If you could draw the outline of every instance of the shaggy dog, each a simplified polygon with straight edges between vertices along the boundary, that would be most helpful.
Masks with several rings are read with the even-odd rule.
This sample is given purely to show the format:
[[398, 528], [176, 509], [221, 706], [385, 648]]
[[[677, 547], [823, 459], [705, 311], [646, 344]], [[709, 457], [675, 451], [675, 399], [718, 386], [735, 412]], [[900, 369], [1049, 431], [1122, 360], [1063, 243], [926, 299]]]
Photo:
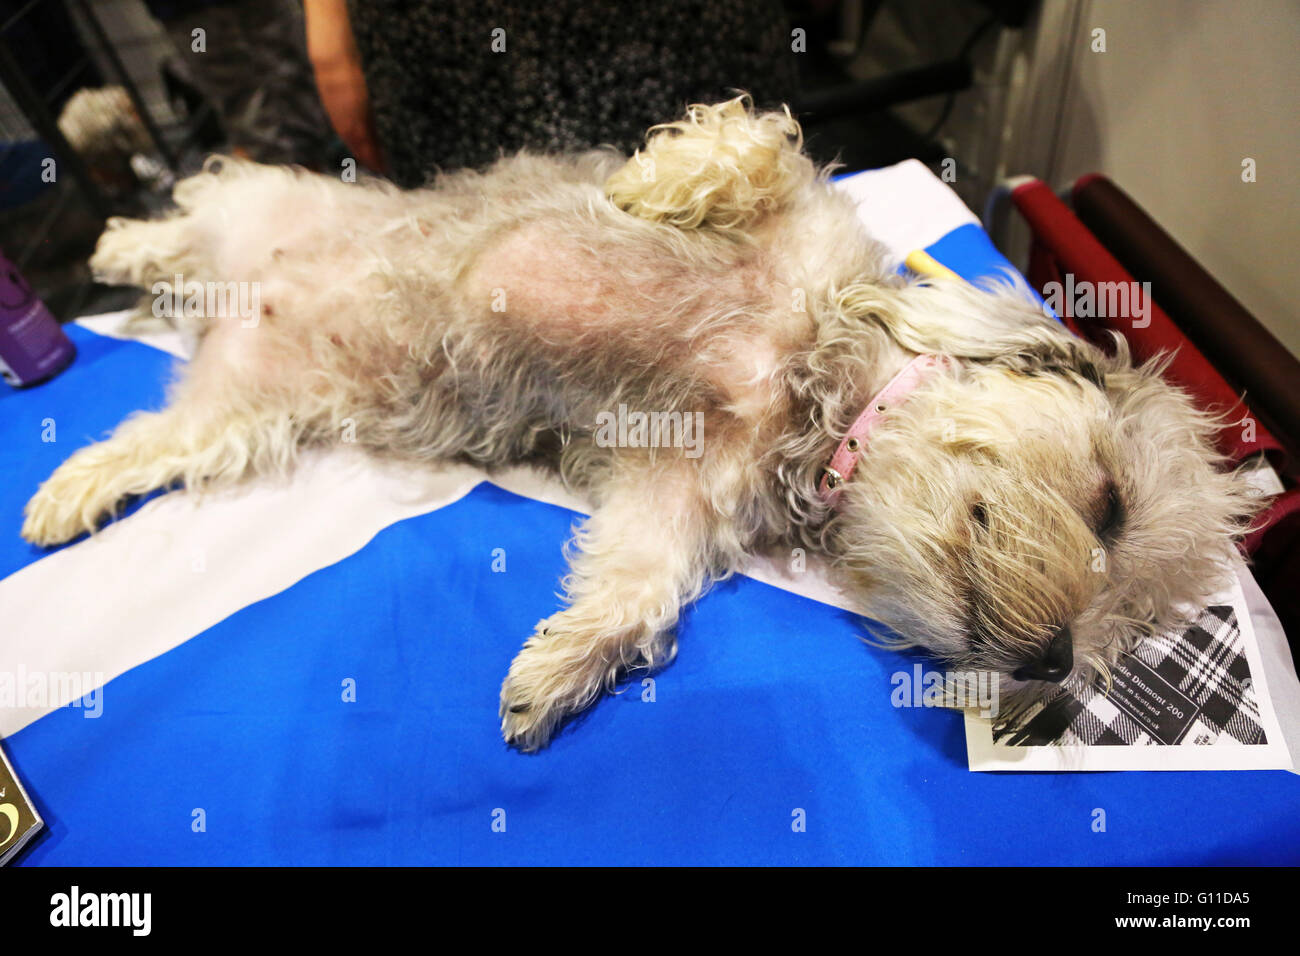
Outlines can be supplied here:
[[[504, 738], [525, 750], [545, 746], [563, 718], [589, 705], [631, 667], [658, 667], [673, 658], [679, 609], [760, 549], [807, 547], [826, 554], [844, 592], [897, 635], [969, 670], [991, 669], [1024, 681], [1060, 680], [1076, 668], [1098, 673], [1146, 632], [1171, 626], [1213, 594], [1256, 499], [1241, 475], [1223, 470], [1210, 442], [1215, 426], [1149, 364], [1133, 369], [1121, 341], [1113, 358], [1075, 338], [1009, 282], [980, 289], [958, 281], [903, 279], [860, 222], [854, 206], [802, 152], [799, 128], [788, 112], [756, 114], [745, 99], [691, 108], [686, 119], [657, 128], [632, 160], [599, 151], [568, 157], [516, 156], [412, 192], [224, 159], [175, 187], [176, 212], [161, 221], [112, 221], [91, 262], [103, 280], [148, 288], [173, 279], [254, 283], [261, 301], [256, 322], [210, 315], [200, 322], [201, 346], [162, 411], [135, 414], [107, 440], [77, 452], [44, 483], [26, 508], [25, 538], [48, 546], [93, 529], [127, 497], [177, 483], [193, 488], [290, 468], [301, 447], [337, 441], [346, 428], [372, 453], [427, 462], [546, 463], [596, 505], [574, 540], [564, 608], [538, 624], [509, 669], [499, 696]], [[680, 439], [683, 421], [704, 425], [693, 452]], [[605, 428], [616, 409], [627, 428]]]

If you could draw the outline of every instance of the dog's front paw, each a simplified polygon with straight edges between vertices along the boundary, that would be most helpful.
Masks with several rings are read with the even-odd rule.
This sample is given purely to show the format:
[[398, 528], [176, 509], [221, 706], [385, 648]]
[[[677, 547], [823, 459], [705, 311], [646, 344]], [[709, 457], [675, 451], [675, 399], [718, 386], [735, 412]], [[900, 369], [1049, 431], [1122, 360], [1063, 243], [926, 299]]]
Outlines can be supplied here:
[[514, 660], [501, 688], [500, 711], [502, 736], [507, 743], [524, 751], [536, 751], [546, 746], [560, 723], [572, 710], [562, 689], [563, 681], [559, 675], [553, 673], [545, 651], [539, 650], [533, 638]]
[[588, 706], [604, 688], [603, 675], [593, 664], [574, 635], [563, 632], [553, 618], [540, 626], [538, 633], [528, 640], [512, 663], [501, 690], [500, 709], [502, 734], [506, 742], [524, 751], [536, 751], [546, 746], [564, 719]]
[[575, 605], [540, 623], [537, 632], [528, 640], [511, 665], [501, 690], [500, 711], [504, 740], [524, 751], [535, 751], [547, 745], [564, 719], [589, 707], [603, 692], [612, 691], [619, 677], [634, 669], [661, 667], [673, 658], [676, 646], [671, 631], [657, 631], [635, 619], [620, 626], [612, 626], [607, 608]]
[[506, 743], [526, 752], [536, 751], [547, 746], [556, 728], [565, 715], [553, 703], [538, 696], [528, 684], [508, 676], [503, 684], [501, 694], [501, 725], [502, 735]]

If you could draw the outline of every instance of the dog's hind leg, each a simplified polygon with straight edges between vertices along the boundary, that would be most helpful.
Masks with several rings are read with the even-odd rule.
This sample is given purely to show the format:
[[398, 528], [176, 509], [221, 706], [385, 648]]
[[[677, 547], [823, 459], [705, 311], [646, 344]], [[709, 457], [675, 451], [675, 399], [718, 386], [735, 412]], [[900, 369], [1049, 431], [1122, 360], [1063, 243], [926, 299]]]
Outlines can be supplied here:
[[546, 745], [562, 719], [587, 707], [631, 668], [660, 668], [675, 656], [674, 627], [682, 604], [699, 594], [707, 575], [707, 520], [687, 474], [658, 472], [636, 481], [623, 481], [579, 531], [576, 542], [581, 550], [571, 558], [571, 571], [564, 582], [569, 607], [542, 621], [514, 660], [501, 690], [500, 709], [504, 739], [522, 750], [534, 750]]
[[176, 216], [171, 218], [149, 221], [120, 218], [110, 219], [88, 263], [96, 279], [107, 284], [128, 285], [149, 289], [157, 281], [173, 282], [177, 274], [190, 279], [197, 273], [206, 271], [200, 234], [190, 216]]
[[287, 471], [312, 412], [295, 407], [294, 389], [275, 386], [274, 368], [263, 346], [262, 330], [226, 321], [215, 324], [172, 392], [170, 404], [160, 411], [138, 413], [122, 423], [107, 440], [79, 449], [46, 480], [26, 506], [22, 536], [39, 546], [56, 544], [92, 530], [126, 498], [176, 484], [195, 488], [233, 480], [254, 472]]
[[158, 412], [139, 413], [121, 424], [109, 439], [82, 448], [65, 461], [40, 487], [26, 507], [22, 536], [36, 545], [51, 546], [91, 531], [125, 499], [179, 483], [188, 487], [203, 486], [243, 477], [293, 442], [291, 417], [260, 410], [231, 408], [216, 410], [184, 400]]
[[604, 191], [615, 204], [632, 215], [685, 229], [706, 228], [718, 231], [745, 231], [789, 202], [800, 189], [814, 181], [816, 171], [810, 159], [802, 154], [800, 125], [786, 112], [753, 113], [746, 96], [715, 105], [693, 105], [684, 120], [653, 128], [645, 147], [607, 180]]

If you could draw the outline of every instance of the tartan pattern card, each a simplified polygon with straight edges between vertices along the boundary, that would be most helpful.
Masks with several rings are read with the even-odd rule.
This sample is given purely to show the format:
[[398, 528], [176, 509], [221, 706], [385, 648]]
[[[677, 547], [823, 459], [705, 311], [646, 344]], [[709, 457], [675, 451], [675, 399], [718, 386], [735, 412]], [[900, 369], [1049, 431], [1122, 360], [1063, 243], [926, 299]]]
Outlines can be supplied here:
[[1216, 605], [1204, 609], [1195, 623], [1184, 631], [1152, 636], [1115, 664], [1108, 692], [1100, 681], [1085, 683], [1077, 674], [1039, 700], [994, 725], [993, 740], [1009, 746], [1085, 745], [1089, 746], [1130, 745], [1214, 744], [1223, 735], [1241, 744], [1267, 743], [1240, 629], [1232, 606]]
[[1257, 640], [1239, 583], [1202, 610], [1186, 628], [1150, 636], [1112, 666], [1109, 684], [1100, 679], [1085, 682], [1077, 673], [1033, 700], [1013, 704], [989, 719], [967, 710], [965, 719], [969, 763], [972, 770], [1102, 770], [1289, 769], [1293, 765], [1268, 693]]

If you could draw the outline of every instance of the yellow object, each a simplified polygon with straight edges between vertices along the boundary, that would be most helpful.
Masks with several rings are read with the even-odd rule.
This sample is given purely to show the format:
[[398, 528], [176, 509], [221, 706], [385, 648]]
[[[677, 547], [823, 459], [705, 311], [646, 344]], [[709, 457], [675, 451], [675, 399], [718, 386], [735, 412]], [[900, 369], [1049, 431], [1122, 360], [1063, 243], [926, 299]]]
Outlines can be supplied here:
[[907, 268], [918, 275], [953, 279], [961, 279], [956, 273], [936, 260], [924, 250], [915, 250], [906, 257], [905, 262]]

